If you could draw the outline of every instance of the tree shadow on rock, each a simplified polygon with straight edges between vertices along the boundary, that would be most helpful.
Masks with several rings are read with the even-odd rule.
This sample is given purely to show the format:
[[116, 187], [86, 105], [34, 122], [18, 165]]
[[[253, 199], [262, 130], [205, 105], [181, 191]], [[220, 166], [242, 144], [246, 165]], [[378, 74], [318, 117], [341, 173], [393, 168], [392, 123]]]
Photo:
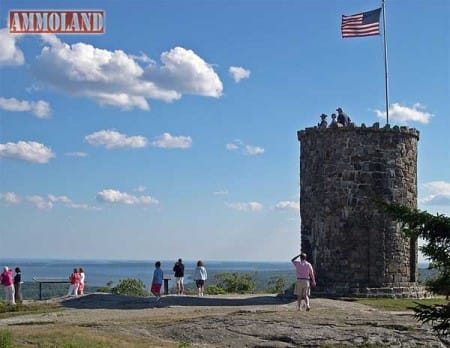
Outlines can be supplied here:
[[95, 293], [75, 298], [70, 298], [61, 302], [62, 307], [81, 309], [117, 309], [134, 310], [153, 308], [161, 308], [175, 306], [203, 306], [207, 307], [224, 306], [247, 306], [270, 305], [277, 305], [291, 303], [292, 299], [287, 297], [272, 295], [252, 295], [235, 297], [231, 296], [208, 296], [204, 297], [190, 296], [174, 296], [176, 295], [162, 296], [158, 302], [155, 297], [136, 297], [124, 295], [118, 295], [103, 293]]

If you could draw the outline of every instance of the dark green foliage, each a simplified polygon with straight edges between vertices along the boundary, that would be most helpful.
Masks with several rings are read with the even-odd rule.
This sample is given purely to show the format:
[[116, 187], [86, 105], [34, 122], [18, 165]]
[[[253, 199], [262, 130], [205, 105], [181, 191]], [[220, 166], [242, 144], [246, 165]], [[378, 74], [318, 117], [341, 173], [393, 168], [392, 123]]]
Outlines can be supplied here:
[[253, 292], [256, 288], [253, 274], [234, 272], [236, 273], [218, 273], [215, 277], [217, 281], [217, 286], [221, 287], [225, 292], [230, 293], [246, 293]]
[[269, 280], [268, 285], [268, 291], [271, 293], [283, 293], [287, 283], [285, 279], [281, 277], [273, 277]]
[[[437, 271], [437, 275], [426, 282], [428, 288], [434, 292], [444, 294], [449, 298], [450, 292], [450, 218], [444, 215], [439, 214], [433, 215], [417, 209], [413, 209], [396, 204], [389, 204], [381, 203], [385, 210], [395, 219], [399, 221], [403, 224], [403, 230], [410, 238], [422, 238], [425, 244], [419, 248], [425, 256], [431, 260], [430, 268]], [[434, 330], [443, 336], [450, 336], [450, 302], [445, 305], [437, 305], [431, 306], [423, 305], [419, 305], [414, 309], [416, 318], [423, 322], [432, 322]]]
[[430, 322], [435, 323], [433, 329], [440, 335], [444, 336], [448, 336], [450, 332], [450, 302], [446, 303], [448, 304], [431, 306], [421, 304], [417, 304], [417, 305], [414, 309], [415, 313], [415, 317], [419, 320], [423, 322]]
[[207, 287], [205, 291], [207, 295], [219, 295], [226, 294], [226, 291], [221, 287], [215, 284], [216, 285], [211, 285]]
[[111, 289], [111, 293], [116, 294], [133, 296], [140, 297], [144, 297], [148, 295], [147, 290], [146, 292], [146, 287], [142, 280], [133, 278], [129, 278], [122, 280], [120, 280], [118, 285], [112, 288]]

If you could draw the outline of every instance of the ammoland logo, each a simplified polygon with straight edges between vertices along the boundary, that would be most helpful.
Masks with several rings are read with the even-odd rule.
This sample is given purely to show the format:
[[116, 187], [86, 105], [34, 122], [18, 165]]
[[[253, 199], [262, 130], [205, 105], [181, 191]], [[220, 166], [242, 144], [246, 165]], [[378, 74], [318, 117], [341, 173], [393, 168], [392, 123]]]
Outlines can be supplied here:
[[9, 32], [12, 34], [40, 34], [44, 33], [65, 34], [103, 34], [105, 31], [105, 12], [102, 10], [9, 10]]

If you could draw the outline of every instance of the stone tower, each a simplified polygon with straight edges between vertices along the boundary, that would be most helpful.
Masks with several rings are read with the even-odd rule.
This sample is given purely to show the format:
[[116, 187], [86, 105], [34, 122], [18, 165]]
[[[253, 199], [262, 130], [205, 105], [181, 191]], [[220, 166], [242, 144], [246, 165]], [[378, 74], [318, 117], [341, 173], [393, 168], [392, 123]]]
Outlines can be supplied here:
[[403, 235], [399, 225], [378, 208], [376, 201], [394, 202], [413, 208], [417, 207], [417, 146], [420, 134], [417, 130], [404, 127], [381, 127], [376, 123], [371, 127], [355, 127], [353, 123], [347, 127], [339, 128], [334, 126], [324, 129], [313, 127], [297, 132], [300, 143], [300, 190], [301, 246], [315, 268], [319, 289], [330, 294], [363, 294], [377, 289], [381, 289], [403, 293], [399, 296], [409, 296], [417, 281], [417, 241], [411, 240]]

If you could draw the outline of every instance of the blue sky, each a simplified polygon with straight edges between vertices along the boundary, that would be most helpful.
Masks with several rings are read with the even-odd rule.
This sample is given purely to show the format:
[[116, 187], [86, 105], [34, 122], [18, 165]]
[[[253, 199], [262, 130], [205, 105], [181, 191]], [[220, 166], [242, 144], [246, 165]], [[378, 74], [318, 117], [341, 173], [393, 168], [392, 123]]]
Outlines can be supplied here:
[[[3, 257], [111, 259], [184, 259], [286, 261], [298, 252], [300, 242], [299, 193], [299, 144], [295, 132], [317, 124], [321, 113], [331, 114], [340, 105], [357, 125], [385, 124], [383, 36], [343, 39], [340, 35], [340, 17], [381, 7], [380, 1], [333, 0], [151, 1], [38, 1], [0, 0], [0, 241]], [[417, 128], [420, 132], [418, 167], [419, 209], [450, 215], [449, 98], [450, 6], [446, 0], [386, 0], [390, 93], [390, 123]], [[106, 13], [106, 33], [102, 35], [9, 35], [6, 20], [9, 9], [66, 9], [103, 9]]]

